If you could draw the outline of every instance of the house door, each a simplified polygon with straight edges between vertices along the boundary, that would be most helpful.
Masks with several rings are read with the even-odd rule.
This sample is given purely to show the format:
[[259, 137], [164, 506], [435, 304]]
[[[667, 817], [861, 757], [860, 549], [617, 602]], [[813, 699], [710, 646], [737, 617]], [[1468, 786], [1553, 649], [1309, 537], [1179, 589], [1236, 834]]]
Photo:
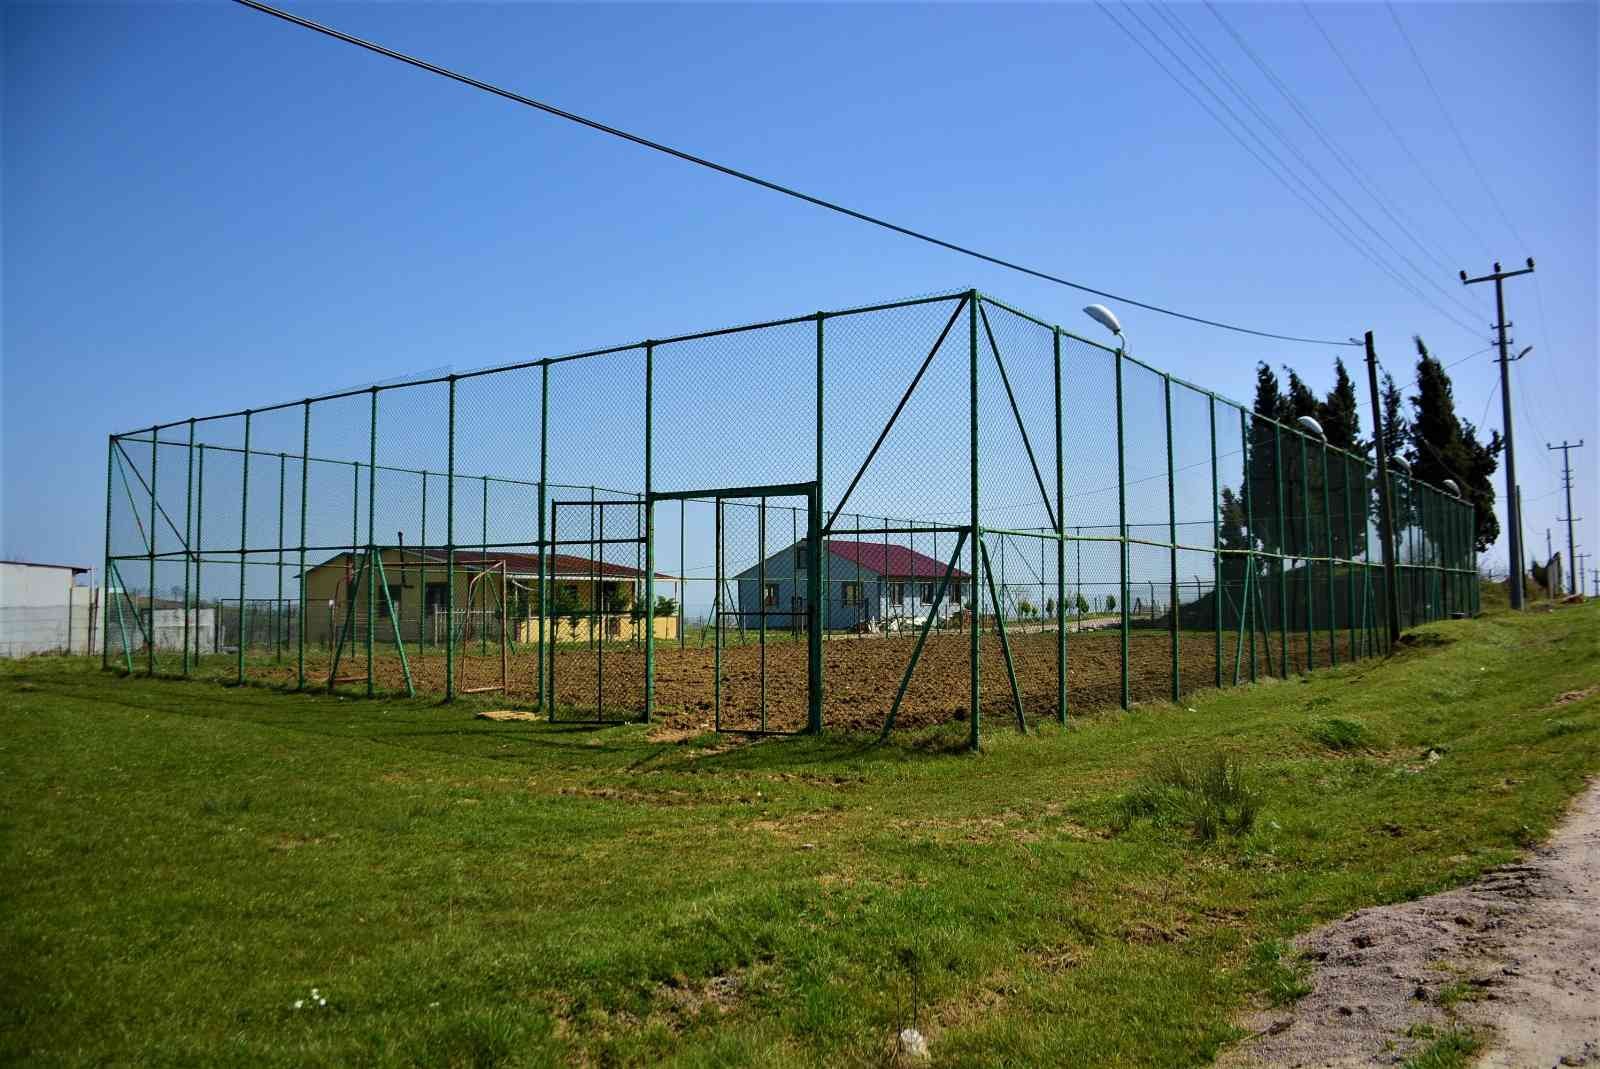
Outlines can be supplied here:
[[[682, 592], [681, 620], [698, 620], [675, 642], [657, 642], [654, 659], [655, 715], [725, 732], [757, 734], [791, 734], [820, 731], [821, 636], [815, 609], [821, 597], [818, 485], [808, 482], [653, 494], [652, 502], [665, 506], [656, 518], [656, 562], [675, 576]], [[670, 532], [672, 505], [677, 507], [677, 538]]]

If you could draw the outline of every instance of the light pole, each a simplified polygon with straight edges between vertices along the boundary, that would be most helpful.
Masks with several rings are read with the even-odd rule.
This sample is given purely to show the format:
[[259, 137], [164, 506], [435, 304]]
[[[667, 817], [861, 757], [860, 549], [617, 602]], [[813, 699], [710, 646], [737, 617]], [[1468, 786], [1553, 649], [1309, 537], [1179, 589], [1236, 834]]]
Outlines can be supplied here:
[[1126, 347], [1126, 339], [1118, 318], [1105, 305], [1091, 304], [1083, 309], [1085, 314], [1112, 333], [1118, 340], [1114, 363], [1116, 404], [1119, 555], [1120, 662], [1120, 694], [1122, 708], [1131, 706], [1131, 690], [1129, 672], [1130, 619], [1128, 609], [1128, 550], [1126, 508], [1126, 466], [1125, 462], [1122, 370]]

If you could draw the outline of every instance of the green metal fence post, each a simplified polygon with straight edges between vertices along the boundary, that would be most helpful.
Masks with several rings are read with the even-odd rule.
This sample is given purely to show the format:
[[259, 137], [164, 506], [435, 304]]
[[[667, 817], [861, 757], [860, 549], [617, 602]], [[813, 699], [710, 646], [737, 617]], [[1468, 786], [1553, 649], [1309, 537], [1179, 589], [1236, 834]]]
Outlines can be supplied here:
[[1288, 529], [1285, 523], [1282, 436], [1282, 427], [1273, 423], [1274, 445], [1274, 469], [1276, 484], [1277, 529], [1279, 542], [1277, 558], [1279, 583], [1279, 616], [1278, 627], [1280, 642], [1280, 676], [1287, 679], [1289, 672], [1288, 607], [1288, 583], [1286, 562], [1288, 558]]
[[156, 618], [156, 555], [158, 502], [157, 495], [157, 478], [159, 425], [153, 427], [151, 433], [151, 463], [148, 553], [148, 588], [149, 624], [146, 634], [147, 642], [147, 675], [154, 677], [155, 672]]
[[370, 698], [374, 696], [374, 639], [376, 600], [378, 575], [381, 565], [374, 565], [371, 559], [379, 552], [375, 541], [376, 457], [377, 439], [378, 387], [372, 387], [370, 393], [369, 424], [369, 448], [367, 550], [369, 562], [367, 569], [367, 598], [365, 617], [366, 634], [365, 645], [367, 662], [366, 683], [366, 695]]
[[1302, 555], [1302, 581], [1305, 593], [1305, 623], [1306, 633], [1307, 671], [1314, 669], [1314, 564], [1311, 558], [1313, 550], [1311, 484], [1306, 435], [1296, 433], [1300, 443], [1302, 487], [1301, 494], [1304, 519]]
[[723, 551], [724, 519], [724, 500], [719, 494], [715, 499], [714, 538], [714, 575], [713, 624], [714, 649], [713, 656], [714, 678], [714, 728], [720, 732], [722, 717], [722, 662], [724, 609], [722, 604], [724, 555]]
[[1056, 524], [1056, 569], [1057, 677], [1056, 700], [1058, 722], [1064, 727], [1067, 723], [1067, 685], [1068, 659], [1064, 572], [1065, 568], [1064, 475], [1063, 412], [1061, 363], [1061, 329], [1057, 326], [1053, 331], [1053, 381], [1054, 417]]
[[115, 435], [108, 435], [106, 477], [105, 527], [103, 566], [101, 573], [100, 609], [102, 618], [100, 626], [100, 639], [103, 671], [109, 670], [109, 630], [111, 619], [111, 574], [114, 472], [116, 441]]
[[455, 520], [454, 498], [457, 376], [453, 373], [448, 377], [447, 454], [447, 488], [446, 501], [447, 521], [446, 556], [447, 566], [446, 589], [446, 701], [453, 701], [455, 697], [455, 601], [456, 571], [454, 526]]
[[[480, 548], [479, 566], [483, 573], [488, 569], [487, 547], [488, 491], [489, 484], [487, 475], [482, 476]], [[487, 629], [485, 625], [487, 620], [487, 587], [480, 581], [481, 590], [478, 599], [485, 607], [481, 610], [483, 617], [480, 621], [480, 657], [487, 654]], [[471, 612], [472, 604], [469, 599], [468, 611]], [[603, 556], [603, 544], [600, 551]]]
[[297, 677], [297, 689], [305, 689], [305, 639], [307, 615], [306, 560], [308, 525], [309, 477], [311, 421], [312, 402], [308, 399], [303, 402], [303, 414], [301, 470], [300, 526], [298, 558], [299, 583], [298, 588]]
[[[537, 700], [541, 708], [548, 708], [552, 718], [555, 702], [553, 690], [546, 690], [546, 653], [547, 643], [553, 654], [556, 635], [549, 621], [549, 576], [554, 573], [546, 566], [553, 553], [548, 541], [555, 536], [546, 526], [548, 454], [548, 407], [549, 363], [545, 360], [540, 362], [540, 433], [539, 446], [538, 527], [540, 565], [538, 592], [539, 609], [538, 636]], [[546, 636], [547, 627], [552, 629], [550, 635]]]
[[1253, 469], [1255, 461], [1255, 439], [1250, 418], [1241, 406], [1239, 410], [1242, 448], [1247, 451], [1241, 480], [1246, 518], [1246, 584], [1242, 592], [1241, 614], [1247, 614], [1251, 622], [1249, 630], [1250, 679], [1253, 684], [1258, 680], [1258, 669], [1256, 635], [1260, 622], [1250, 600], [1251, 592], [1259, 579], [1257, 558], [1255, 552], [1256, 535], [1253, 512]]
[[[560, 620], [549, 618], [549, 598], [547, 593], [544, 597], [544, 605], [550, 628], [550, 636], [546, 644], [548, 682], [546, 692], [549, 722], [554, 722], [557, 708], [557, 675], [556, 670]], [[559, 539], [559, 502], [551, 502], [549, 506], [550, 514], [548, 552], [541, 557], [541, 585], [546, 591], [556, 575], [554, 561], [554, 549]]]
[[1171, 673], [1171, 699], [1175, 705], [1181, 700], [1181, 678], [1178, 617], [1179, 605], [1178, 561], [1175, 494], [1174, 448], [1172, 430], [1171, 375], [1163, 374], [1165, 438], [1169, 515], [1169, 622]]
[[283, 561], [284, 545], [283, 541], [286, 485], [286, 454], [280, 450], [278, 498], [276, 581], [276, 600], [272, 616], [274, 633], [274, 649], [275, 663], [282, 663], [283, 624]]
[[826, 500], [824, 496], [824, 422], [825, 314], [819, 310], [816, 314], [815, 372], [815, 498], [811, 505], [812, 522], [808, 522], [808, 538], [813, 542], [808, 553], [808, 598], [812, 606], [813, 639], [808, 648], [808, 672], [812, 685], [808, 714], [808, 730], [819, 734], [822, 726], [822, 710], [826, 682], [821, 650], [821, 640], [828, 626], [829, 604], [827, 577], [830, 556], [821, 546], [822, 530], [827, 518], [822, 514]]
[[1330, 483], [1331, 479], [1328, 448], [1325, 438], [1322, 443], [1323, 465], [1323, 496], [1328, 562], [1327, 586], [1329, 619], [1328, 624], [1328, 633], [1330, 645], [1330, 664], [1334, 666], [1338, 664], [1336, 610], [1334, 570], [1335, 547], [1331, 508]]
[[1220, 689], [1223, 684], [1222, 661], [1222, 620], [1223, 574], [1220, 529], [1219, 479], [1216, 438], [1216, 396], [1208, 393], [1208, 414], [1211, 485], [1211, 497], [1213, 517], [1213, 602], [1215, 686]]
[[[203, 504], [204, 474], [206, 446], [202, 441], [198, 446], [195, 517], [195, 551], [196, 555], [194, 600], [197, 607], [203, 602], [203, 575], [204, 553], [203, 524], [205, 513]], [[213, 646], [217, 643], [218, 631], [221, 625], [220, 602], [213, 616]], [[195, 638], [194, 664], [198, 668], [201, 658], [201, 636], [197, 626]]]
[[767, 528], [767, 498], [764, 494], [759, 499], [757, 518], [757, 566], [756, 601], [758, 609], [758, 691], [760, 726], [762, 732], [767, 731], [766, 693], [767, 689], [766, 634], [767, 628], [766, 584]]
[[823, 665], [821, 648], [822, 594], [821, 516], [820, 483], [812, 488], [808, 502], [807, 545], [808, 663], [808, 689], [807, 732], [814, 735], [820, 733], [822, 726]]
[[977, 585], [980, 581], [981, 534], [979, 504], [978, 346], [978, 291], [974, 289], [968, 293], [969, 353], [970, 526], [970, 555], [971, 581], [974, 585], [972, 603], [973, 607], [969, 645], [969, 747], [975, 751], [979, 748], [981, 723], [980, 704], [980, 656], [981, 598]]
[[646, 605], [644, 722], [649, 723], [652, 719], [654, 704], [655, 638], [655, 567], [653, 477], [653, 342], [647, 342], [645, 348], [645, 406], [644, 411], [645, 435], [644, 472], [645, 502], [644, 528], [645, 548], [645, 597]]
[[1127, 710], [1131, 705], [1129, 662], [1130, 623], [1128, 608], [1129, 584], [1129, 555], [1126, 505], [1127, 501], [1125, 442], [1125, 420], [1123, 390], [1123, 374], [1124, 348], [1119, 344], [1114, 360], [1118, 482], [1119, 582], [1120, 696], [1121, 707]]
[[417, 642], [419, 649], [419, 657], [424, 656], [420, 651], [426, 647], [427, 583], [427, 561], [428, 557], [427, 524], [427, 498], [429, 473], [425, 468], [420, 474], [421, 488], [421, 504], [420, 527], [417, 540], [418, 546], [418, 603]]
[[1352, 661], [1360, 659], [1358, 648], [1355, 589], [1355, 512], [1351, 489], [1354, 458], [1343, 454], [1343, 478], [1346, 519], [1346, 580], [1345, 584], [1348, 632], [1348, 646], [1349, 656]]
[[192, 549], [193, 492], [195, 420], [191, 417], [188, 421], [188, 437], [186, 455], [185, 523], [184, 532], [184, 576], [181, 671], [185, 679], [190, 675], [191, 587], [191, 565], [194, 555]]
[[248, 490], [251, 448], [252, 412], [247, 409], [244, 413], [244, 450], [242, 464], [240, 542], [239, 556], [240, 562], [239, 588], [239, 610], [236, 658], [238, 684], [242, 685], [245, 681], [245, 636], [244, 632], [248, 535]]

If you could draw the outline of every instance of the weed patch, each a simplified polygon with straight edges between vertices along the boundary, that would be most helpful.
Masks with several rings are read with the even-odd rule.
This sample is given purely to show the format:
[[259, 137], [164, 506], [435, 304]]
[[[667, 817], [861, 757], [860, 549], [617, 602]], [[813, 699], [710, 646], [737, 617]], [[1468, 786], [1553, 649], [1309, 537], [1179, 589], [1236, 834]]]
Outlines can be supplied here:
[[1340, 752], [1375, 749], [1371, 733], [1362, 721], [1343, 717], [1324, 717], [1313, 722], [1307, 731], [1313, 739], [1329, 749]]
[[1163, 758], [1144, 779], [1118, 801], [1112, 827], [1120, 833], [1142, 819], [1158, 827], [1176, 827], [1188, 830], [1197, 841], [1211, 843], [1224, 834], [1239, 835], [1253, 828], [1262, 804], [1262, 793], [1238, 758], [1219, 751], [1190, 761], [1174, 756]]

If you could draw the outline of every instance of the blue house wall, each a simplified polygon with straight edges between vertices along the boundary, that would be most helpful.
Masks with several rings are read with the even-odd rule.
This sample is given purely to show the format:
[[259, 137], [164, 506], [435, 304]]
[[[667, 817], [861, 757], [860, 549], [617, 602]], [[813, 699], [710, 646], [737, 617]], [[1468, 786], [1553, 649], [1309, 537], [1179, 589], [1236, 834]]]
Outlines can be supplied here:
[[[922, 598], [924, 584], [935, 589], [938, 581], [926, 578], [901, 581], [902, 602], [894, 604], [887, 599], [895, 580], [885, 577], [869, 567], [831, 553], [827, 561], [827, 626], [830, 631], [850, 631], [900, 618], [908, 622], [921, 622], [930, 607]], [[792, 545], [768, 557], [765, 563], [765, 583], [777, 586], [777, 603], [768, 608], [767, 625], [768, 631], [805, 627], [807, 575], [805, 568], [796, 566], [796, 546]], [[760, 566], [755, 564], [734, 576], [740, 620], [747, 629], [759, 628], [762, 603]], [[845, 604], [847, 584], [860, 584], [860, 598]], [[954, 598], [948, 597], [940, 609], [941, 618], [954, 611]]]

